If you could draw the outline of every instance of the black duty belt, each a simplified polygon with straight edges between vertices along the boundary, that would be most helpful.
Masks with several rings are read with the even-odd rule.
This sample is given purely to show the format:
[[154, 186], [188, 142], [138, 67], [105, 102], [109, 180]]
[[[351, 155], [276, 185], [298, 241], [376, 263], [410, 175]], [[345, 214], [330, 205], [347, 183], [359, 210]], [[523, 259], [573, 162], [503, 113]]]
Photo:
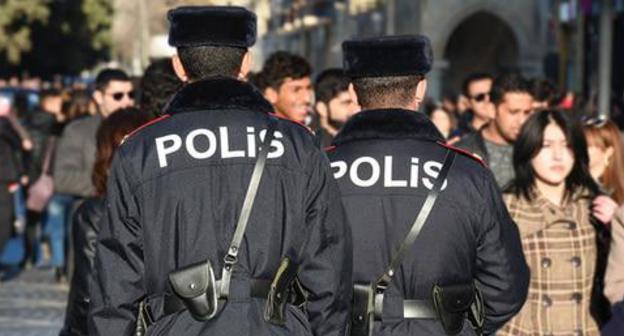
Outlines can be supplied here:
[[437, 319], [438, 317], [433, 305], [430, 301], [422, 300], [403, 300], [403, 318], [408, 319]]
[[[251, 279], [250, 282], [250, 297], [256, 298], [267, 299], [271, 286], [271, 280], [257, 279]], [[182, 300], [178, 296], [171, 294], [165, 294], [163, 298], [163, 311], [164, 315], [174, 314], [182, 310], [185, 310], [186, 308]], [[220, 281], [217, 281], [217, 285], [220, 286]]]

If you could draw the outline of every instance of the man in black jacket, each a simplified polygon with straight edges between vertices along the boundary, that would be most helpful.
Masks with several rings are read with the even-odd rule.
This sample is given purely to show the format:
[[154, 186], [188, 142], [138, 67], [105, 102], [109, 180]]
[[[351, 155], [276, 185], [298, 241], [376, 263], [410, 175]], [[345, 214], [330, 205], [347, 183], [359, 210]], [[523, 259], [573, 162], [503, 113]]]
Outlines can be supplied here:
[[[107, 191], [108, 210], [99, 235], [95, 264], [96, 280], [91, 289], [92, 303], [89, 321], [90, 335], [128, 335], [134, 332], [140, 305], [149, 335], [310, 335], [338, 336], [346, 333], [351, 296], [352, 250], [350, 229], [345, 223], [338, 190], [325, 155], [315, 147], [312, 136], [303, 126], [271, 116], [272, 107], [254, 87], [242, 81], [250, 67], [248, 49], [255, 41], [256, 19], [254, 14], [240, 7], [181, 7], [170, 12], [170, 44], [177, 47], [178, 55], [173, 58], [174, 70], [186, 84], [172, 99], [163, 118], [131, 135], [119, 148], [112, 166]], [[274, 138], [267, 147], [269, 154], [233, 273], [227, 302], [220, 301], [217, 315], [205, 321], [197, 321], [186, 308], [175, 308], [180, 296], [174, 294], [168, 278], [175, 271], [188, 270], [190, 265], [208, 260], [213, 267], [222, 294], [224, 259], [233, 249], [227, 249], [233, 235], [261, 142], [270, 124], [275, 126]], [[264, 315], [267, 293], [260, 285], [271, 281], [285, 256], [296, 269], [279, 273], [294, 275], [308, 296], [303, 306], [287, 304], [279, 323], [269, 323]], [[272, 303], [279, 305], [284, 296], [272, 295]], [[194, 281], [186, 289], [197, 289]]]
[[312, 83], [310, 78], [312, 70], [310, 64], [303, 57], [284, 51], [277, 51], [269, 56], [265, 63], [259, 76], [261, 77], [264, 95], [268, 101], [272, 104], [276, 114], [281, 117], [295, 121], [299, 123], [307, 123], [310, 114], [313, 95]]
[[[334, 140], [335, 147], [329, 151], [331, 164], [340, 188], [348, 222], [352, 228], [354, 247], [354, 282], [371, 283], [378, 279], [390, 264], [392, 257], [407, 235], [424, 200], [439, 175], [446, 152], [457, 150], [444, 144], [444, 139], [425, 115], [417, 112], [426, 90], [425, 74], [431, 69], [432, 56], [429, 41], [425, 36], [387, 37], [348, 41], [343, 44], [345, 71], [352, 79], [351, 92], [363, 109], [346, 123]], [[390, 272], [393, 276], [384, 294], [380, 313], [382, 323], [374, 323], [374, 335], [444, 335], [445, 331], [432, 305], [432, 288], [436, 285], [442, 288], [466, 288], [449, 296], [443, 295], [445, 309], [438, 310], [439, 314], [455, 312], [459, 317], [458, 331], [465, 335], [475, 334], [467, 322], [461, 326], [463, 315], [474, 296], [473, 283], [483, 296], [484, 308], [482, 331], [487, 334], [495, 332], [521, 308], [527, 296], [529, 272], [523, 255], [518, 232], [506, 209], [491, 173], [479, 160], [468, 154], [458, 152], [428, 219], [413, 244], [409, 247], [399, 267]]]
[[325, 148], [331, 145], [332, 140], [342, 126], [348, 119], [359, 111], [359, 106], [356, 105], [348, 91], [349, 84], [349, 80], [345, 75], [343, 69], [337, 68], [331, 68], [325, 70], [317, 76], [314, 87], [316, 98], [314, 106], [318, 119], [318, 127], [315, 131], [320, 148]]
[[523, 124], [534, 111], [532, 97], [529, 84], [523, 77], [517, 74], [510, 73], [498, 76], [493, 84], [490, 96], [495, 109], [495, 116], [493, 120], [480, 129], [465, 134], [456, 146], [479, 156], [488, 166], [492, 172], [500, 188], [504, 188], [514, 177], [512, 161], [513, 151], [513, 145]]

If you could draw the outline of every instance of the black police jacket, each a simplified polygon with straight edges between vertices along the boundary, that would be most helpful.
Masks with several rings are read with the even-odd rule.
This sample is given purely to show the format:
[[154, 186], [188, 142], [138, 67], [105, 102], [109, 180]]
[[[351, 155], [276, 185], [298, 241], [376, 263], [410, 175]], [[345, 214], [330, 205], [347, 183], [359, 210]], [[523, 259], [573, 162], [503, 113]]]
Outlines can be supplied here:
[[[206, 79], [187, 85], [176, 94], [168, 106], [166, 115], [129, 136], [116, 153], [108, 182], [107, 209], [96, 248], [95, 274], [89, 323], [90, 335], [129, 335], [134, 331], [139, 303], [146, 296], [154, 322], [146, 332], [151, 335], [344, 335], [347, 326], [351, 296], [352, 266], [351, 232], [345, 222], [338, 189], [325, 154], [315, 147], [312, 135], [303, 127], [290, 121], [278, 120], [269, 155], [232, 279], [229, 301], [218, 316], [206, 322], [198, 322], [186, 311], [168, 315], [162, 314], [162, 302], [158, 296], [170, 291], [168, 276], [172, 271], [209, 259], [219, 279], [225, 254], [233, 235], [260, 143], [259, 134], [265, 134], [272, 107], [252, 85], [230, 79]], [[263, 321], [264, 299], [250, 297], [250, 279], [272, 279], [283, 257], [289, 257], [298, 267], [298, 277], [308, 295], [305, 311], [288, 305], [285, 325], [274, 325]]]
[[[477, 159], [463, 153], [457, 157], [427, 222], [402, 262], [385, 294], [383, 313], [383, 323], [376, 326], [377, 335], [445, 335], [438, 320], [403, 319], [402, 299], [430, 300], [433, 284], [443, 286], [474, 283], [482, 293], [485, 303], [485, 333], [491, 333], [500, 327], [522, 307], [527, 294], [529, 271], [522, 250], [518, 231], [507, 211], [492, 175]], [[424, 114], [408, 110], [390, 109], [364, 111], [351, 118], [334, 140], [334, 147], [328, 151], [334, 175], [339, 184], [346, 213], [353, 234], [354, 252], [354, 282], [374, 282], [389, 265], [393, 254], [408, 233], [420, 208], [442, 165], [448, 147], [442, 144], [443, 138]], [[465, 322], [463, 332], [469, 335], [474, 333]]]

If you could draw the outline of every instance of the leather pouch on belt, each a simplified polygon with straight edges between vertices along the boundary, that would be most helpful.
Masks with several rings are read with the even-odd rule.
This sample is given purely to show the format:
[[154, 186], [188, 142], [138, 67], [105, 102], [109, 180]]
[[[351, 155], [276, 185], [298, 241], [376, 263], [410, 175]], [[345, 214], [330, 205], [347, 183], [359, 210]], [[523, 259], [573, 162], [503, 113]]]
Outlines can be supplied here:
[[456, 285], [446, 285], [444, 286], [434, 285], [432, 296], [435, 310], [442, 325], [447, 335], [455, 335], [461, 332], [466, 315], [470, 308], [475, 296], [475, 289], [473, 284], [458, 284]]
[[205, 261], [188, 266], [169, 274], [169, 280], [175, 295], [179, 297], [195, 320], [204, 321], [212, 319], [217, 313], [219, 309], [218, 304], [218, 299], [217, 286], [213, 269], [209, 261]]
[[364, 284], [355, 283], [353, 289], [353, 296], [351, 336], [367, 336], [372, 335], [372, 331], [374, 319], [374, 291], [372, 286], [370, 283]]
[[289, 304], [304, 306], [305, 302], [305, 298], [299, 297], [299, 293], [303, 293], [296, 278], [297, 272], [297, 266], [291, 262], [289, 258], [283, 258], [271, 284], [264, 312], [264, 318], [267, 322], [278, 325], [283, 325], [286, 321], [286, 305]]

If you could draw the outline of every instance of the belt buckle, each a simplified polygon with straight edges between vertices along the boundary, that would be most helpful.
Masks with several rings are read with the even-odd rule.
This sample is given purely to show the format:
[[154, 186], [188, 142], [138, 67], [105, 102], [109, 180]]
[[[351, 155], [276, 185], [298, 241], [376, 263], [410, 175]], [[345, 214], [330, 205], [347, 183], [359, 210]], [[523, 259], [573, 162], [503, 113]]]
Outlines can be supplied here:
[[150, 305], [148, 301], [145, 301], [143, 307], [143, 318], [147, 320], [146, 321], [147, 327], [148, 327], [153, 324], [154, 324], [155, 320], [153, 317]]

